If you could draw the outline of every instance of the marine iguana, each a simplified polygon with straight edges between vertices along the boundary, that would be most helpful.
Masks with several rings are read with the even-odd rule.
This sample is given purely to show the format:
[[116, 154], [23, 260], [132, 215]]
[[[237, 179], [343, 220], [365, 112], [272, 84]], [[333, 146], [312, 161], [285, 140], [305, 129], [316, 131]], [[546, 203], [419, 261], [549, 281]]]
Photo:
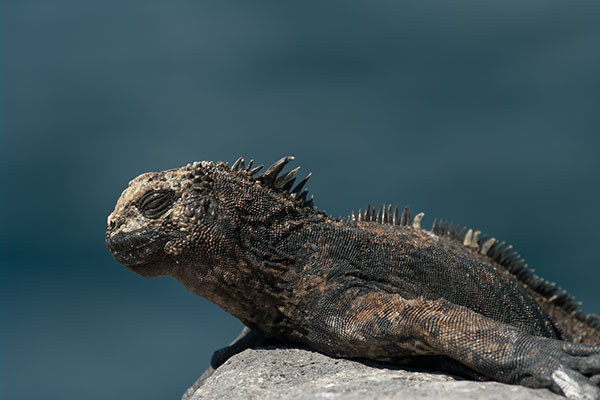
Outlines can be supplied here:
[[106, 243], [116, 260], [144, 277], [171, 275], [193, 292], [212, 301], [264, 337], [275, 337], [287, 342], [303, 344], [332, 356], [397, 362], [431, 356], [454, 360], [477, 375], [504, 382], [549, 389], [573, 399], [600, 399], [600, 318], [580, 312], [578, 303], [562, 289], [534, 275], [512, 247], [478, 232], [436, 219], [431, 230], [421, 228], [422, 212], [412, 218], [407, 207], [400, 213], [397, 207], [385, 206], [356, 211], [346, 220], [333, 218], [317, 209], [304, 186], [311, 174], [295, 185], [298, 168], [282, 173], [293, 157], [285, 157], [272, 164], [265, 172], [240, 158], [232, 165], [202, 161], [166, 171], [141, 174], [129, 183], [108, 219]]

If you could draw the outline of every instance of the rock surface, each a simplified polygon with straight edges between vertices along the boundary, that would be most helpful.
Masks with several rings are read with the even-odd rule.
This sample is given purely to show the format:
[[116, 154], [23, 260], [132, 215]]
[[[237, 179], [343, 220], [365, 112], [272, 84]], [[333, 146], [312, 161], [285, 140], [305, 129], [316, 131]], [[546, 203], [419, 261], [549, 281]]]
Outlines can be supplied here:
[[184, 395], [183, 400], [220, 399], [404, 399], [519, 399], [527, 400], [544, 399], [565, 399], [544, 389], [533, 389], [494, 382], [478, 382], [459, 379], [442, 373], [426, 372], [381, 364], [369, 365], [356, 361], [331, 358], [322, 354], [305, 349], [277, 347], [271, 348], [248, 349], [232, 357], [209, 377], [198, 381]]

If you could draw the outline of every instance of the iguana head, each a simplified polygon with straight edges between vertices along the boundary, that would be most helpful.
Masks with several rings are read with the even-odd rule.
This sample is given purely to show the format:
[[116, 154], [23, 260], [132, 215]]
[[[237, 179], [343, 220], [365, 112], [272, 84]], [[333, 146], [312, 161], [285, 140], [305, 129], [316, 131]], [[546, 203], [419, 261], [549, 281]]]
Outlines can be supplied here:
[[243, 252], [244, 242], [253, 231], [281, 220], [298, 209], [312, 210], [312, 200], [306, 200], [307, 190], [300, 192], [310, 175], [293, 188], [297, 168], [287, 173], [280, 174], [285, 166], [294, 157], [284, 157], [275, 163], [262, 174], [255, 176], [263, 166], [252, 168], [252, 160], [247, 167], [241, 158], [231, 167], [221, 162], [196, 162], [180, 168], [159, 172], [149, 172], [136, 177], [122, 193], [113, 212], [109, 215], [106, 236], [106, 244], [116, 260], [143, 276], [173, 275], [179, 270], [193, 265], [197, 272], [208, 275], [235, 263]]

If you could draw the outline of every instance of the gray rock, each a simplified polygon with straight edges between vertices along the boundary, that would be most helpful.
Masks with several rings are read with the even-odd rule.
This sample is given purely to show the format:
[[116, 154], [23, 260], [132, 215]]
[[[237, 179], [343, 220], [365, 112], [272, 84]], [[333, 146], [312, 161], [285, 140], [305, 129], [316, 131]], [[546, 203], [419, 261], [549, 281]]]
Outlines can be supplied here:
[[478, 382], [458, 379], [447, 374], [406, 369], [386, 364], [368, 365], [360, 362], [343, 359], [335, 359], [319, 353], [303, 349], [278, 347], [273, 348], [247, 349], [233, 356], [213, 372], [211, 376], [202, 378], [188, 390], [182, 400], [221, 399], [409, 399], [520, 399], [526, 400], [545, 399], [565, 400], [545, 389], [529, 389], [524, 387], [493, 382]]

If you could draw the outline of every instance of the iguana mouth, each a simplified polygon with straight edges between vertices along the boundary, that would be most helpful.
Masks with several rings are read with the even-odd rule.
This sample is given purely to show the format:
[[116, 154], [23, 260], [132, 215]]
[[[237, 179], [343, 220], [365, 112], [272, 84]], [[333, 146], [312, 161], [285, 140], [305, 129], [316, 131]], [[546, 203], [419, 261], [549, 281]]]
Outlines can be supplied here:
[[164, 245], [168, 240], [165, 234], [156, 228], [146, 228], [130, 232], [121, 232], [112, 236], [107, 231], [106, 241], [106, 245], [116, 260], [124, 265], [133, 269], [137, 272], [133, 267], [144, 265], [156, 260], [163, 252]]

